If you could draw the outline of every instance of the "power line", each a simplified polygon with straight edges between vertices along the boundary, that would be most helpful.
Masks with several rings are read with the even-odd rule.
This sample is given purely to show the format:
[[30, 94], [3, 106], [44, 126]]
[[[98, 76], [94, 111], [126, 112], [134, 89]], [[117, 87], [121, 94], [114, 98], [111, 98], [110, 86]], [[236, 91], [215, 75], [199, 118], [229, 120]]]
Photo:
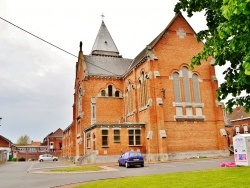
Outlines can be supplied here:
[[[44, 42], [64, 52], [68, 54], [77, 58], [79, 57], [75, 55], [55, 45], [45, 40], [40, 37], [39, 37], [36, 35], [20, 27], [5, 19], [1, 17], [0, 18], [1, 19], [6, 22], [19, 29], [31, 35]], [[97, 67], [101, 69], [114, 75], [118, 76], [120, 76], [116, 74], [97, 65], [96, 65], [85, 60], [85, 62]]]
[[51, 45], [56, 48], [71, 55], [75, 57], [77, 57], [77, 56], [59, 47], [45, 40], [40, 37], [39, 37], [36, 35], [35, 35], [28, 31], [16, 25], [5, 19], [1, 17], [0, 18], [1, 19], [10, 24], [27, 33], [39, 39], [39, 40], [43, 40], [42, 41], [49, 44], [50, 45]]
[[[1, 19], [15, 27], [31, 35], [44, 42], [64, 52], [68, 54], [77, 58], [79, 57], [75, 55], [55, 45], [45, 40], [40, 37], [39, 37], [36, 35], [20, 27], [5, 19], [1, 17], [0, 18]], [[121, 76], [114, 73], [99, 66], [89, 62], [85, 60], [85, 62], [90, 64], [103, 70], [112, 74], [116, 76], [120, 76], [119, 77]], [[157, 89], [161, 89], [162, 91], [162, 88], [158, 88], [153, 86], [146, 86], [148, 87]]]

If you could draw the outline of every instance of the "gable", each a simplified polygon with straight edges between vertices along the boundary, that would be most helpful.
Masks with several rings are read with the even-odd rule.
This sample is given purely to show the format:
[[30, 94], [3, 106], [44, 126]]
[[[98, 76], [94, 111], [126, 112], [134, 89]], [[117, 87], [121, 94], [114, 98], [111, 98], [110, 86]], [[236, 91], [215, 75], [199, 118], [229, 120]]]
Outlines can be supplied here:
[[186, 33], [186, 35], [190, 35], [194, 36], [196, 34], [192, 27], [190, 25], [187, 21], [181, 14], [177, 14], [171, 21], [163, 31], [149, 44], [150, 48], [153, 48], [159, 41], [163, 36], [163, 35], [168, 33], [168, 32], [172, 33], [176, 33], [180, 38], [182, 38], [181, 29], [185, 32], [184, 37]]
[[192, 27], [190, 25], [187, 21], [182, 15], [177, 15], [179, 16], [176, 16], [174, 20], [171, 23], [166, 30], [168, 32], [176, 32], [177, 35], [181, 38], [182, 38], [182, 36], [180, 32], [180, 28], [181, 30], [182, 28], [185, 33], [185, 35], [190, 35], [194, 36], [196, 34]]
[[55, 131], [52, 135], [49, 136], [51, 137], [62, 137], [63, 135], [63, 130], [59, 128], [59, 129]]
[[158, 58], [151, 54], [153, 50], [158, 43], [161, 42], [163, 37], [168, 34], [177, 34], [175, 35], [180, 37], [179, 38], [183, 39], [187, 36], [192, 36], [195, 42], [197, 43], [195, 36], [196, 33], [187, 21], [181, 14], [177, 14], [162, 32], [148, 45], [135, 57], [133, 61], [128, 70], [129, 71], [130, 71], [137, 66], [142, 63], [148, 58], [152, 59], [156, 59]]
[[13, 144], [11, 141], [4, 137], [0, 135], [0, 147], [8, 147]]

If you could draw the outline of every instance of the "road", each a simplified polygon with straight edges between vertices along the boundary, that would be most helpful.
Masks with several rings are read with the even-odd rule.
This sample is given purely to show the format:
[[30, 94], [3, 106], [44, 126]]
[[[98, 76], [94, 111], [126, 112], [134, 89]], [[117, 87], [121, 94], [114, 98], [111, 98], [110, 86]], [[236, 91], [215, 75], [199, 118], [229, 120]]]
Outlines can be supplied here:
[[[0, 167], [0, 188], [12, 188], [16, 187], [21, 188], [49, 188], [62, 187], [63, 185], [67, 185], [77, 183], [103, 179], [124, 177], [135, 176], [140, 176], [152, 174], [158, 174], [178, 172], [187, 171], [193, 171], [198, 170], [220, 168], [220, 162], [225, 161], [234, 161], [233, 157], [231, 156], [227, 158], [219, 158], [213, 159], [209, 158], [199, 159], [194, 159], [175, 161], [163, 163], [147, 164], [143, 168], [139, 167], [131, 168], [120, 167], [116, 164], [117, 165], [107, 165], [106, 170], [102, 171], [95, 172], [79, 173], [45, 173], [44, 170], [48, 168], [53, 168], [65, 166], [70, 165], [60, 162], [45, 162], [41, 163], [36, 161], [30, 162], [9, 162], [1, 166]], [[105, 164], [100, 164], [101, 166]]]

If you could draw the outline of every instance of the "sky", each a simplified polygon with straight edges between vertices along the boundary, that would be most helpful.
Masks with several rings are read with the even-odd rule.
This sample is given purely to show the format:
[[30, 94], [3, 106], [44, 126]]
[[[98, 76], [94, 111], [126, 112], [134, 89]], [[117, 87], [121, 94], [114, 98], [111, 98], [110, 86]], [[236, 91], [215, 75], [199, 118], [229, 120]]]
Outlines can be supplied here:
[[[0, 115], [1, 119], [0, 134], [15, 143], [20, 136], [27, 135], [34, 141], [42, 141], [50, 133], [56, 131], [59, 127], [63, 130], [71, 124], [72, 120], [72, 111], [74, 87], [76, 57], [79, 51], [79, 44], [81, 40], [83, 44], [83, 53], [89, 55], [102, 22], [102, 14], [105, 16], [104, 21], [120, 53], [123, 57], [132, 59], [164, 29], [175, 15], [173, 10], [177, 0], [35, 0], [0, 0], [0, 44]], [[205, 15], [201, 13], [192, 18], [188, 18], [183, 14], [196, 32], [206, 28]], [[3, 20], [4, 19], [54, 45], [64, 50], [63, 51], [31, 35]]]

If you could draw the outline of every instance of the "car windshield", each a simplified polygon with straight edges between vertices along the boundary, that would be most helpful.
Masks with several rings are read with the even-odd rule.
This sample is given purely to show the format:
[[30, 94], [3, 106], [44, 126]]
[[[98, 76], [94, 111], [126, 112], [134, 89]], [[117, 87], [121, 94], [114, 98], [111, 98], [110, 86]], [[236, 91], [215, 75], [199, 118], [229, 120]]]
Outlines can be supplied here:
[[136, 156], [141, 156], [141, 153], [137, 152], [131, 152], [130, 155], [131, 157]]

